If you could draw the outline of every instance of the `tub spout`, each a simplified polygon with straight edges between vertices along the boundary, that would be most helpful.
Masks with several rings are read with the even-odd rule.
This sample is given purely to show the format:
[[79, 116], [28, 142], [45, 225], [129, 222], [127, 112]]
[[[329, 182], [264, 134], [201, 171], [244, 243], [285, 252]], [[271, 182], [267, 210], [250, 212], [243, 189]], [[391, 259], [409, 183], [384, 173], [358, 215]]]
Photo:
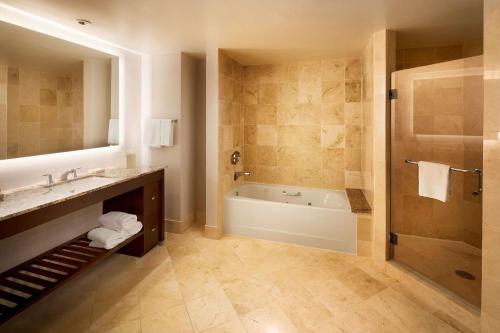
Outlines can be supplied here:
[[244, 176], [250, 176], [251, 174], [251, 172], [247, 172], [243, 171], [245, 172], [235, 172], [234, 175], [234, 180], [236, 181], [239, 177]]

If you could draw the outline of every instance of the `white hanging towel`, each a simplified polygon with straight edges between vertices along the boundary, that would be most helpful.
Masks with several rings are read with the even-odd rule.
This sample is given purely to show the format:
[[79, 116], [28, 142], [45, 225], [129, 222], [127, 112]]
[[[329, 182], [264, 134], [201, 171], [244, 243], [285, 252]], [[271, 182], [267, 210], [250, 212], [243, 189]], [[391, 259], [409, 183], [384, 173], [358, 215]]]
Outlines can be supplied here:
[[144, 124], [144, 128], [143, 137], [144, 146], [158, 148], [161, 146], [161, 123], [159, 119], [146, 119]]
[[174, 146], [174, 132], [173, 127], [174, 119], [148, 119], [145, 120], [143, 137], [144, 145], [150, 147], [157, 148], [170, 146]]
[[425, 197], [432, 198], [444, 202], [448, 201], [450, 171], [450, 166], [442, 164], [423, 161], [418, 161], [419, 181], [419, 195]]
[[174, 133], [173, 126], [174, 120], [172, 119], [161, 119], [160, 122], [161, 133], [160, 136], [160, 145], [163, 146], [173, 146], [174, 144]]
[[118, 145], [119, 137], [119, 120], [117, 119], [111, 119], [109, 120], [108, 133], [108, 144], [113, 145]]

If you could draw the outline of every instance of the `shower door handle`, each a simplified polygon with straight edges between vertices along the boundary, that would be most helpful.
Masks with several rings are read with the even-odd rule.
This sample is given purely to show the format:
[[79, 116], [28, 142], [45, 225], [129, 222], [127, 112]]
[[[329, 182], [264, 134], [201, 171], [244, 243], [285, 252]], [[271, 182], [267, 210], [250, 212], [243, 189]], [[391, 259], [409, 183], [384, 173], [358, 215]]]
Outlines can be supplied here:
[[482, 171], [479, 169], [475, 169], [471, 171], [478, 176], [478, 190], [473, 192], [472, 194], [475, 196], [479, 196], [482, 192], [483, 188], [483, 180]]

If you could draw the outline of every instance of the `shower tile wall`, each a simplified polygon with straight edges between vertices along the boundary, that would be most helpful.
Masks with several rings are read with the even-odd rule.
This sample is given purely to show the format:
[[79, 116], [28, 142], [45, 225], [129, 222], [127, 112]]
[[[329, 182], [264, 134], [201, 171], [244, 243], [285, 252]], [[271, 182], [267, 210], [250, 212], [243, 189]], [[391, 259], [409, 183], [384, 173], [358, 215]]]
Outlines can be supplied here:
[[4, 64], [0, 64], [0, 159], [5, 159], [7, 156], [7, 66]]
[[[396, 129], [393, 139], [392, 162], [394, 172], [392, 178], [392, 225], [393, 231], [402, 234], [450, 240], [462, 241], [481, 249], [481, 198], [471, 195], [478, 187], [478, 176], [452, 173], [451, 180], [451, 196], [449, 201], [445, 203], [418, 196], [418, 185], [417, 168], [413, 165], [403, 163], [406, 158], [444, 163], [459, 168], [482, 168], [482, 122], [483, 98], [482, 57], [474, 57], [429, 66], [418, 69], [410, 69], [396, 73], [396, 82], [399, 92], [393, 123]], [[468, 71], [468, 75], [463, 76], [463, 67]]]
[[[44, 73], [23, 67], [0, 65], [0, 117], [7, 118], [1, 122], [0, 135], [0, 158], [12, 158], [79, 149], [83, 148], [83, 64], [79, 64], [70, 75], [64, 75]], [[2, 100], [5, 96], [6, 91], [6, 111]], [[7, 69], [7, 76], [5, 79], [5, 69]]]
[[[243, 122], [241, 100], [242, 102], [242, 66], [222, 52], [219, 52], [219, 142], [219, 169], [218, 173], [219, 177], [218, 182], [218, 225], [221, 226], [223, 217], [223, 199], [225, 194], [243, 182], [243, 177], [241, 177], [235, 182], [233, 176], [235, 171], [243, 171], [244, 167], [245, 159], [243, 147]], [[231, 153], [238, 150], [241, 154], [241, 161], [237, 166], [233, 166], [230, 162]]]
[[[242, 183], [245, 178], [241, 177], [236, 181], [234, 181], [234, 171], [244, 171], [245, 159], [243, 145], [243, 132], [242, 99], [242, 66], [233, 59], [220, 50], [218, 55], [219, 107], [219, 117], [218, 122], [219, 126], [218, 137], [218, 157], [217, 223], [216, 234], [211, 234], [206, 237], [213, 238], [219, 238], [222, 232], [223, 220], [224, 195]], [[235, 151], [241, 152], [241, 161], [234, 167], [230, 162], [231, 155]]]
[[406, 48], [402, 49], [398, 49], [396, 54], [397, 70], [399, 70], [427, 65], [474, 56], [482, 55], [483, 49], [482, 40], [471, 40], [459, 45], [455, 45], [435, 47]]
[[484, 0], [484, 34], [485, 42], [484, 69], [485, 73], [484, 90], [485, 97], [484, 120], [484, 169], [485, 181], [484, 185], [483, 208], [484, 215], [483, 232], [484, 241], [483, 248], [483, 274], [482, 297], [482, 333], [500, 332], [500, 256], [500, 216], [499, 212], [500, 192], [500, 142], [497, 137], [500, 130], [499, 104], [500, 98], [500, 49], [499, 45], [500, 27], [500, 0]]
[[373, 206], [373, 122], [373, 42], [371, 38], [364, 50], [361, 60], [362, 74], [362, 100], [361, 123], [361, 164], [362, 188], [366, 198], [372, 208]]
[[296, 62], [277, 65], [248, 66], [243, 68], [243, 100], [245, 168], [253, 173], [245, 180], [266, 183], [342, 189], [347, 187], [358, 188], [362, 187], [361, 165], [361, 67], [358, 59], [325, 59], [324, 60]]

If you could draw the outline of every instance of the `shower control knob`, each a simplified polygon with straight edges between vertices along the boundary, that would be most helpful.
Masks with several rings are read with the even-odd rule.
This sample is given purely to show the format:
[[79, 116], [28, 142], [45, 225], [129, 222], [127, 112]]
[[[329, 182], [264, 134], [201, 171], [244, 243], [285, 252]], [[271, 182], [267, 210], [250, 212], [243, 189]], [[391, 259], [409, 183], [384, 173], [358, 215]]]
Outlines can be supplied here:
[[233, 165], [237, 165], [235, 164], [239, 163], [240, 159], [241, 159], [241, 155], [239, 151], [234, 151], [231, 156], [231, 164]]

